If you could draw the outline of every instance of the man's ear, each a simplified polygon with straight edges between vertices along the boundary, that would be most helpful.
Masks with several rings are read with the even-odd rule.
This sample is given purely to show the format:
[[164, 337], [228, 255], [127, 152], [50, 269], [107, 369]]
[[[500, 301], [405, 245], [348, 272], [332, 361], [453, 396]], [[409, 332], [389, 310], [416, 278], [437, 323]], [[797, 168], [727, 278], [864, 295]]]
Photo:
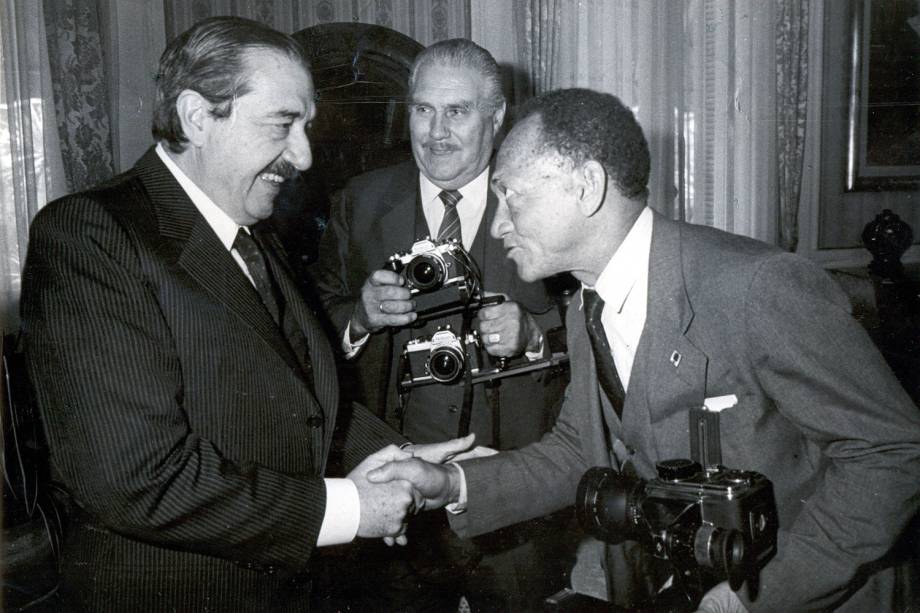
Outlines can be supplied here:
[[204, 142], [208, 123], [211, 119], [210, 112], [211, 106], [203, 96], [194, 90], [185, 89], [179, 95], [176, 102], [177, 112], [184, 134], [192, 146], [201, 146]]
[[502, 125], [506, 110], [506, 103], [502, 102], [501, 106], [493, 112], [492, 124], [493, 122], [493, 136], [497, 134], [500, 129]]
[[579, 193], [578, 204], [580, 212], [586, 217], [591, 217], [600, 209], [605, 200], [607, 185], [606, 172], [601, 164], [593, 160], [589, 160], [583, 164], [581, 168], [575, 172], [579, 173], [577, 179], [579, 183]]

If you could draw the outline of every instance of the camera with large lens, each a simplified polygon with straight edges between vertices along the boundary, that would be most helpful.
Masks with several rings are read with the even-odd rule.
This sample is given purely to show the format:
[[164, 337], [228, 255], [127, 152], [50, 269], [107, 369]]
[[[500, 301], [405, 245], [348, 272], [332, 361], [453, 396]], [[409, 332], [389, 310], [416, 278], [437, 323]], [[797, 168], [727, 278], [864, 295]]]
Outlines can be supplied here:
[[455, 383], [463, 377], [468, 359], [471, 373], [478, 372], [481, 365], [480, 348], [477, 335], [473, 333], [467, 334], [464, 342], [447, 326], [428, 337], [422, 337], [407, 341], [404, 350], [404, 359], [407, 363], [407, 385], [415, 385], [431, 382], [446, 384]]
[[719, 466], [704, 470], [699, 463], [688, 459], [674, 459], [657, 463], [658, 479], [647, 480], [631, 477], [605, 467], [595, 467], [588, 470], [579, 483], [576, 502], [576, 513], [581, 527], [597, 538], [614, 544], [629, 540], [639, 541], [656, 557], [670, 562], [674, 569], [675, 581], [691, 599], [699, 598], [716, 583], [727, 580], [733, 590], [738, 590], [745, 581], [752, 598], [756, 595], [758, 572], [776, 552], [778, 522], [772, 483], [762, 474], [752, 471], [730, 469]]
[[430, 311], [435, 311], [451, 303], [468, 304], [478, 290], [478, 276], [471, 259], [460, 243], [455, 240], [440, 242], [429, 239], [424, 239], [414, 243], [408, 252], [395, 254], [389, 258], [384, 267], [401, 275], [405, 280], [405, 284], [410, 290], [416, 303], [416, 313], [422, 315]]

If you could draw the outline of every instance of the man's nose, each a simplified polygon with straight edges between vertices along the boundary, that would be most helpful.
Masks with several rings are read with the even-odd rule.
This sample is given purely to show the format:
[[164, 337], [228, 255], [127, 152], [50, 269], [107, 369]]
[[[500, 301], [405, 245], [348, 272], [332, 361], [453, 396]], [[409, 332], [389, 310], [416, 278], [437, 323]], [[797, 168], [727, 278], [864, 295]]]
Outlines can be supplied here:
[[500, 239], [511, 231], [513, 227], [510, 216], [508, 213], [508, 207], [500, 197], [490, 228], [490, 233], [494, 239]]
[[441, 139], [446, 138], [449, 134], [444, 116], [442, 113], [434, 113], [430, 123], [429, 130], [431, 138], [436, 139]]
[[288, 140], [288, 145], [283, 156], [285, 160], [300, 171], [306, 171], [312, 164], [312, 153], [310, 143], [305, 131], [293, 130]]

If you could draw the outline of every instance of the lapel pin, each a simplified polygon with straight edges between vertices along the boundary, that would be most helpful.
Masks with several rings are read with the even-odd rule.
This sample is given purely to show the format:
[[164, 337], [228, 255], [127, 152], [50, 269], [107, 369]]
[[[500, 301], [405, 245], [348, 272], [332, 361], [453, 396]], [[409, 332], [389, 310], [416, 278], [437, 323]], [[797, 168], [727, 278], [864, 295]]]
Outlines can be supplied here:
[[676, 350], [671, 353], [669, 360], [675, 368], [678, 367], [680, 362], [682, 358], [681, 354]]

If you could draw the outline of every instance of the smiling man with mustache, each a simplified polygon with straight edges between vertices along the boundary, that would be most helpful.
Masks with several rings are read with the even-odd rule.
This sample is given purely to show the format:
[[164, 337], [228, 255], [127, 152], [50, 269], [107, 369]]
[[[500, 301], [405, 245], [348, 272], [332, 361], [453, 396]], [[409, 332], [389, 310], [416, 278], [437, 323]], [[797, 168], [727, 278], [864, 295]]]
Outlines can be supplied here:
[[103, 185], [48, 204], [33, 222], [23, 285], [23, 321], [26, 358], [49, 440], [53, 477], [68, 500], [68, 529], [61, 559], [61, 595], [69, 611], [309, 611], [314, 549], [362, 537], [404, 540], [404, 521], [414, 496], [406, 481], [382, 487], [368, 483], [363, 474], [383, 460], [432, 453], [437, 461], [468, 446], [468, 440], [441, 447], [397, 449], [406, 439], [371, 415], [354, 409], [343, 449], [347, 478], [324, 477], [340, 398], [332, 349], [288, 270], [276, 236], [257, 224], [273, 214], [273, 201], [284, 181], [313, 163], [308, 128], [316, 113], [313, 80], [301, 47], [288, 36], [251, 20], [222, 16], [200, 22], [169, 44], [159, 65], [153, 134], [157, 142], [131, 169]]
[[[506, 302], [481, 309], [474, 323], [488, 355], [518, 360], [543, 357], [543, 332], [562, 323], [542, 284], [520, 281], [500, 242], [487, 232], [498, 202], [488, 189], [493, 145], [506, 113], [499, 69], [492, 55], [467, 39], [454, 39], [435, 43], [420, 53], [411, 69], [408, 111], [414, 161], [368, 173], [351, 180], [335, 206], [321, 243], [319, 260], [311, 272], [346, 356], [355, 359], [365, 401], [414, 442], [437, 442], [457, 435], [464, 398], [464, 384], [419, 386], [406, 397], [398, 398], [396, 381], [400, 356], [407, 340], [424, 336], [449, 323], [458, 334], [462, 324], [460, 315], [435, 319], [420, 327], [408, 327], [416, 320], [415, 306], [400, 276], [381, 267], [393, 253], [407, 251], [416, 240], [442, 235], [443, 227], [456, 228], [458, 237], [480, 267], [484, 290], [506, 295]], [[487, 550], [476, 549], [469, 541], [451, 543], [448, 549], [461, 552], [451, 557], [428, 538], [412, 538], [412, 531], [436, 536], [441, 526], [410, 526], [410, 570], [401, 572], [408, 582], [406, 601], [389, 601], [392, 610], [448, 610], [456, 607], [460, 592], [482, 610], [527, 610], [538, 607], [536, 598], [548, 591], [544, 579], [551, 574], [534, 553], [525, 530], [492, 539]], [[495, 390], [473, 385], [471, 427], [479, 443], [509, 450], [539, 439], [552, 423], [554, 403], [562, 391], [559, 378], [523, 376], [505, 378]], [[476, 570], [477, 583], [464, 583], [464, 571], [472, 571], [484, 551], [488, 553]], [[444, 192], [453, 194], [446, 204]]]

